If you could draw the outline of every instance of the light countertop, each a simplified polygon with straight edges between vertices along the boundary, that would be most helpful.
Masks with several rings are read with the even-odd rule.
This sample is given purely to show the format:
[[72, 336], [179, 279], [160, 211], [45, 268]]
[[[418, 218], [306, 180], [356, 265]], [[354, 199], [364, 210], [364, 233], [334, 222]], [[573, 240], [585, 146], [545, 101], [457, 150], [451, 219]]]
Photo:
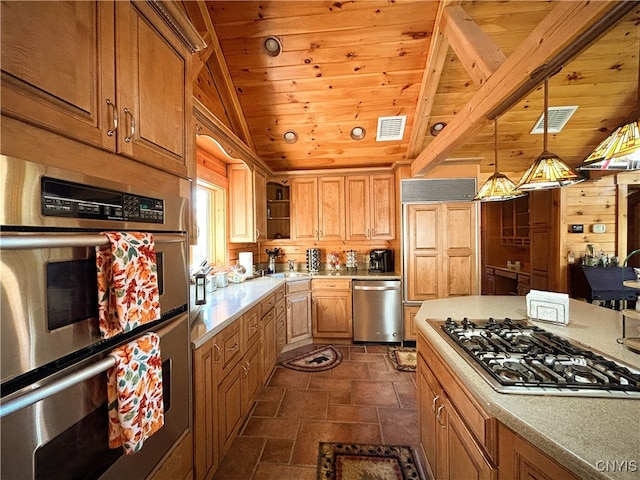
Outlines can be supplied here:
[[364, 269], [353, 271], [342, 269], [335, 273], [323, 271], [309, 275], [302, 275], [287, 279], [269, 276], [253, 278], [240, 283], [229, 283], [228, 287], [220, 288], [213, 292], [207, 293], [207, 303], [199, 307], [198, 312], [192, 320], [191, 335], [192, 348], [198, 348], [255, 305], [288, 281], [295, 281], [318, 278], [342, 278], [356, 280], [400, 280], [401, 276], [395, 272], [383, 273], [371, 273]]
[[[526, 319], [526, 297], [506, 296], [470, 296], [425, 301], [416, 317], [416, 324], [489, 414], [493, 416], [568, 469], [585, 479], [636, 479], [640, 477], [640, 399], [595, 398], [572, 396], [547, 396], [498, 393], [437, 333], [427, 320], [463, 319], [503, 318]], [[535, 321], [530, 322], [559, 336], [577, 341], [640, 370], [640, 356], [615, 342], [622, 334], [622, 313], [570, 299], [569, 325], [561, 326]], [[614, 469], [613, 462], [624, 465]]]
[[285, 284], [285, 280], [281, 278], [261, 277], [238, 283], [230, 283], [227, 287], [221, 288], [206, 294], [207, 303], [202, 306], [197, 316], [192, 322], [191, 331], [192, 348], [198, 348], [237, 319], [252, 307]]

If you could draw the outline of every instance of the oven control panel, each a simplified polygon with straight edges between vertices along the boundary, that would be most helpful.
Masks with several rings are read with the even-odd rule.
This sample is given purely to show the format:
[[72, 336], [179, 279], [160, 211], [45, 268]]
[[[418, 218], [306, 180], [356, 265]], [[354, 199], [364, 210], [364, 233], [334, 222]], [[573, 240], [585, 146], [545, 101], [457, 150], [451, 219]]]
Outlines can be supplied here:
[[50, 216], [133, 222], [156, 223], [160, 224], [164, 223], [164, 200], [91, 186], [48, 177], [41, 177], [41, 211], [43, 215]]

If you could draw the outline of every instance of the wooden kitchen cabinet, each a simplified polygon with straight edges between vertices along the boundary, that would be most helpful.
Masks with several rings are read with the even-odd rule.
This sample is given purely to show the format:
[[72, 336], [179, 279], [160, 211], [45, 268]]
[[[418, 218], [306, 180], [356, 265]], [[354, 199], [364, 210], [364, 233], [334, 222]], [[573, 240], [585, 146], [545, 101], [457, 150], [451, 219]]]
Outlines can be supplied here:
[[353, 338], [351, 279], [312, 279], [312, 314], [313, 336], [323, 338]]
[[407, 341], [417, 341], [417, 327], [415, 321], [415, 317], [419, 310], [421, 305], [411, 305], [407, 306], [404, 306], [403, 310], [404, 340]]
[[106, 149], [180, 176], [188, 177], [188, 163], [192, 161], [191, 108], [192, 102], [189, 57], [195, 49], [195, 43], [190, 45], [191, 51], [181, 42], [191, 42], [189, 35], [182, 32], [181, 41], [152, 8], [144, 2], [46, 2], [36, 9], [31, 2], [10, 2], [2, 5], [2, 113], [82, 142]]
[[211, 477], [217, 468], [247, 415], [262, 383], [262, 373], [260, 361], [258, 317], [260, 313], [260, 305], [256, 305], [202, 346], [193, 351], [193, 402], [194, 420], [193, 424], [194, 460], [194, 479], [201, 480]]
[[193, 357], [193, 402], [194, 420], [193, 424], [194, 460], [194, 480], [200, 480], [210, 477], [217, 468], [220, 460], [217, 445], [217, 392], [218, 380], [216, 363], [219, 359], [220, 351], [215, 338], [210, 340], [199, 348], [194, 350]]
[[[227, 175], [229, 184], [228, 193], [228, 207], [229, 241], [233, 243], [252, 243], [257, 241], [255, 198], [255, 193], [254, 172], [244, 164], [229, 164], [227, 167]], [[266, 232], [266, 225], [263, 230]]]
[[472, 203], [457, 202], [438, 204], [416, 204], [407, 206], [408, 238], [408, 262], [406, 279], [408, 287], [408, 301], [417, 301], [454, 296], [474, 295], [478, 293], [479, 287], [478, 274], [476, 270], [476, 212], [477, 206]]
[[525, 196], [514, 199], [500, 202], [501, 218], [501, 243], [504, 245], [529, 245], [529, 196]]
[[255, 208], [255, 242], [262, 241], [267, 239], [267, 187], [267, 177], [265, 172], [258, 168], [256, 168], [254, 175]]
[[560, 193], [555, 190], [530, 191], [530, 261], [531, 267], [530, 288], [540, 290], [561, 291], [557, 263], [560, 257], [559, 234], [560, 229], [559, 216]]
[[286, 305], [285, 288], [283, 287], [276, 292], [276, 308], [275, 306], [276, 314], [276, 361], [278, 355], [282, 352], [287, 342], [287, 332]]
[[291, 240], [345, 240], [345, 208], [344, 177], [307, 177], [291, 179]]
[[[260, 344], [261, 364], [261, 378], [263, 382], [266, 382], [272, 371], [275, 366], [275, 362], [278, 354], [277, 348], [276, 327], [276, 292], [261, 302], [261, 340]], [[284, 287], [278, 290], [278, 296], [283, 296]]]
[[346, 240], [395, 240], [395, 191], [394, 176], [390, 174], [350, 176], [345, 177], [346, 209]]
[[539, 450], [533, 445], [504, 425], [500, 423], [498, 429], [498, 462], [500, 467], [498, 471], [498, 480], [526, 480], [530, 479], [543, 480], [578, 480], [579, 478]]
[[494, 460], [495, 454], [495, 440], [496, 423], [466, 391], [465, 387], [457, 381], [440, 358], [431, 347], [425, 337], [419, 331], [418, 336], [418, 405], [420, 424], [420, 441], [432, 476], [436, 479], [446, 479], [469, 478], [488, 480], [496, 478], [497, 468]]
[[289, 239], [291, 236], [291, 212], [290, 208], [291, 206], [289, 188], [285, 183], [288, 183], [288, 179], [278, 179], [278, 181], [271, 181], [267, 183], [267, 206], [268, 210], [267, 219], [267, 239]]
[[311, 321], [311, 279], [286, 282], [286, 343], [291, 344], [303, 340], [311, 338], [312, 334]]

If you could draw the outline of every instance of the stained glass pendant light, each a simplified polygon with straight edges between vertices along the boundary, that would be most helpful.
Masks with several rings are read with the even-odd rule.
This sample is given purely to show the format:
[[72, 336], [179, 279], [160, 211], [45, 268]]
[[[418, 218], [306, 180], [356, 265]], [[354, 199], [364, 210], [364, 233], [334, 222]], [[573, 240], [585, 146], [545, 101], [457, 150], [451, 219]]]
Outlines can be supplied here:
[[498, 150], [497, 146], [498, 128], [497, 117], [494, 121], [494, 158], [495, 172], [479, 190], [474, 199], [477, 201], [499, 201], [508, 200], [526, 195], [527, 193], [517, 190], [515, 184], [505, 175], [498, 172]]
[[576, 184], [586, 180], [581, 176], [573, 169], [569, 166], [557, 155], [548, 151], [547, 147], [548, 139], [548, 78], [545, 78], [544, 87], [544, 138], [543, 151], [521, 178], [517, 188], [524, 191], [547, 189], [562, 187]]
[[620, 126], [613, 132], [602, 142], [598, 146], [584, 162], [579, 168], [579, 170], [636, 170], [640, 169], [640, 124], [639, 120], [640, 114], [640, 60], [638, 66], [638, 85], [636, 110], [631, 121], [624, 125]]
[[636, 170], [640, 169], [640, 126], [637, 119], [619, 127], [601, 143], [579, 168], [581, 170]]

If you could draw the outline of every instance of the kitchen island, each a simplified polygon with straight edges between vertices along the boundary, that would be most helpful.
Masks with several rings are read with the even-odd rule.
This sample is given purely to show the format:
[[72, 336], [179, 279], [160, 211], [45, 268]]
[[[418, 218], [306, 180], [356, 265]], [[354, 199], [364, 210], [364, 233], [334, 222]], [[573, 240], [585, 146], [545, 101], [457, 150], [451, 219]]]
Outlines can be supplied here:
[[[556, 462], [581, 479], [636, 479], [640, 471], [640, 399], [596, 398], [580, 396], [554, 396], [498, 393], [480, 376], [460, 354], [445, 341], [428, 320], [446, 320], [449, 316], [455, 320], [497, 318], [526, 319], [526, 297], [506, 296], [470, 296], [425, 301], [415, 318], [419, 333], [457, 381], [486, 415], [487, 437], [478, 441], [487, 443], [488, 464], [498, 468], [498, 478], [504, 478], [499, 461], [498, 445], [503, 445], [491, 435], [499, 436], [503, 429], [490, 426], [494, 420], [507, 427]], [[636, 369], [640, 370], [640, 356], [615, 342], [622, 334], [622, 313], [570, 299], [569, 325], [562, 326], [536, 321], [532, 323], [556, 335], [579, 342], [584, 346], [621, 361]]]

